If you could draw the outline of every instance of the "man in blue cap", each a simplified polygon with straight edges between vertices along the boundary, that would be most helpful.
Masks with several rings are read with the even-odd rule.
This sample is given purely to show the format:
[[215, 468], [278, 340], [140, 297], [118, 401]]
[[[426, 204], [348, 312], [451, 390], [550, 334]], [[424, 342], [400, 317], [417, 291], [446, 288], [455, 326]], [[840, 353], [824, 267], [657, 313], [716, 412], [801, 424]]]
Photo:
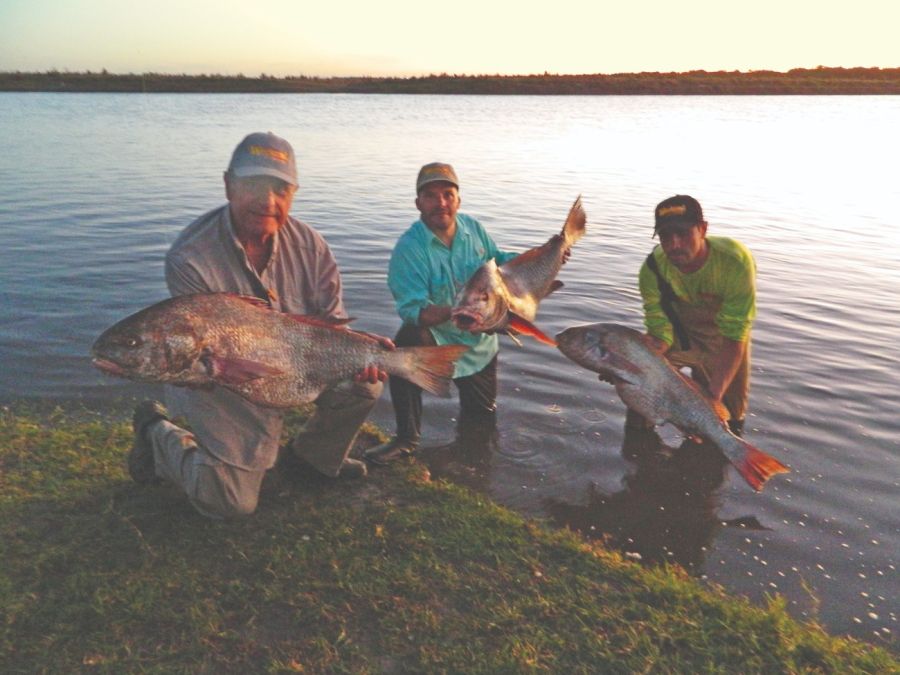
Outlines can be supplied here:
[[[342, 298], [342, 284], [336, 262], [325, 240], [312, 227], [288, 215], [298, 183], [294, 150], [287, 141], [271, 133], [251, 133], [236, 147], [224, 176], [227, 203], [198, 218], [179, 234], [165, 258], [166, 283], [173, 296], [194, 293], [227, 292], [258, 296], [279, 312], [346, 319]], [[136, 439], [127, 464], [135, 482], [151, 483], [163, 478], [181, 488], [202, 515], [219, 518], [250, 514], [256, 509], [263, 476], [276, 462], [283, 425], [283, 412], [258, 406], [220, 386], [207, 390], [166, 387], [168, 410], [156, 401], [145, 401], [136, 408], [133, 423]], [[381, 392], [386, 373], [370, 366], [354, 378], [322, 393], [303, 431], [292, 443], [293, 452], [314, 468], [331, 477], [365, 476], [366, 464], [348, 456], [356, 435]], [[190, 432], [170, 422], [170, 416], [183, 416], [190, 424]], [[394, 345], [388, 338], [378, 338], [391, 349]]]

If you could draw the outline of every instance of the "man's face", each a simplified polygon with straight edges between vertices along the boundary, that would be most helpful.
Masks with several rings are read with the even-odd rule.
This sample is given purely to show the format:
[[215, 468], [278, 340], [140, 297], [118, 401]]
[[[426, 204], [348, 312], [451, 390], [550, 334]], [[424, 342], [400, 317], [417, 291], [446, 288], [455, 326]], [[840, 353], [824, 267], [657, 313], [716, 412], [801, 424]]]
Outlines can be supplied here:
[[265, 176], [237, 177], [225, 174], [226, 193], [230, 206], [232, 221], [238, 233], [248, 237], [268, 238], [273, 235], [287, 220], [296, 188], [284, 181], [274, 177]]
[[706, 248], [705, 239], [707, 228], [706, 221], [696, 224], [679, 223], [666, 225], [659, 229], [658, 234], [662, 248], [668, 259], [682, 272], [690, 272], [695, 271], [701, 266], [705, 259]]
[[418, 194], [415, 202], [423, 221], [431, 230], [436, 232], [449, 230], [455, 223], [456, 216], [461, 202], [457, 187], [451, 183], [443, 181], [437, 181], [424, 185]]

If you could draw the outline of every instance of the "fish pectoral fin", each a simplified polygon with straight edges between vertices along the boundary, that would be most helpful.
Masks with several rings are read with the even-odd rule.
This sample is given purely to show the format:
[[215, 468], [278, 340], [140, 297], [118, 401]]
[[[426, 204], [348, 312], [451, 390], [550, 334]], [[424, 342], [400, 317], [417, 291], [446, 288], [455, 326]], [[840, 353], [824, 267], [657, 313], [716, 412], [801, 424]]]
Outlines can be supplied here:
[[564, 286], [563, 282], [558, 280], [554, 280], [549, 289], [546, 295], [549, 295], [556, 291], [560, 289]]
[[517, 346], [522, 347], [523, 345], [521, 341], [518, 337], [518, 333], [514, 330], [507, 327], [507, 328], [504, 332]]
[[637, 384], [626, 376], [629, 374], [638, 375], [642, 373], [642, 369], [626, 358], [613, 352], [607, 352], [603, 358], [606, 362], [609, 370], [615, 373], [620, 379], [631, 384]]
[[637, 386], [638, 383], [636, 379], [628, 379], [627, 374], [623, 374], [607, 372], [599, 378], [602, 380], [608, 381], [614, 385], [626, 385]]
[[556, 341], [549, 337], [533, 324], [525, 319], [513, 313], [509, 313], [510, 318], [508, 326], [518, 333], [532, 336], [539, 341], [552, 346], [557, 346]]
[[275, 376], [284, 374], [282, 370], [257, 362], [245, 359], [221, 357], [210, 354], [201, 357], [211, 379], [222, 384], [239, 385], [257, 379]]

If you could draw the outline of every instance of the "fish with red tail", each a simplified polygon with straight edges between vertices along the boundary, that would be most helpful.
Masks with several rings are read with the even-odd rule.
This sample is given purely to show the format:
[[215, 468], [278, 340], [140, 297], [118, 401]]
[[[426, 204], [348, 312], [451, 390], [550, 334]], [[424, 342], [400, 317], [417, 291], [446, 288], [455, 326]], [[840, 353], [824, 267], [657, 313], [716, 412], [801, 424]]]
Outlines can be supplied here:
[[562, 230], [542, 245], [528, 250], [500, 266], [492, 259], [483, 264], [472, 276], [458, 294], [450, 316], [458, 329], [474, 332], [505, 332], [517, 342], [516, 334], [528, 334], [545, 343], [555, 346], [555, 342], [533, 324], [540, 301], [564, 285], [556, 278], [565, 259], [566, 253], [583, 235], [586, 229], [586, 216], [579, 196], [571, 208]]
[[372, 365], [401, 378], [408, 379], [425, 390], [447, 398], [455, 362], [468, 347], [456, 345], [388, 349], [370, 335], [348, 329], [342, 321], [279, 313], [257, 298], [225, 293], [203, 293], [174, 297], [145, 308], [110, 327], [99, 336], [92, 347], [93, 364], [106, 373], [137, 380], [185, 386], [220, 385], [263, 407], [290, 408], [315, 400], [324, 390]]
[[724, 410], [717, 411], [714, 407], [725, 408], [719, 403], [713, 403], [701, 393], [698, 386], [673, 367], [661, 354], [649, 347], [640, 331], [607, 322], [568, 328], [556, 336], [558, 347], [562, 353], [577, 364], [611, 379], [621, 400], [631, 409], [657, 425], [669, 422], [681, 431], [711, 444], [723, 453], [753, 489], [759, 491], [771, 476], [790, 470], [778, 460], [731, 433], [723, 419]]

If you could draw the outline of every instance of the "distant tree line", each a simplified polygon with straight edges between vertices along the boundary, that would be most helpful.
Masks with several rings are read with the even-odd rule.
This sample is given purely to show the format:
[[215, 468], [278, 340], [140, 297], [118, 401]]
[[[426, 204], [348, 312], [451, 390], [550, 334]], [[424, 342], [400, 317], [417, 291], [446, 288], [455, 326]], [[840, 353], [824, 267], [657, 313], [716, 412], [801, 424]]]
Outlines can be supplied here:
[[529, 75], [472, 75], [442, 74], [414, 77], [331, 77], [289, 76], [201, 75], [146, 73], [113, 74], [103, 70], [99, 72], [75, 72], [52, 70], [44, 72], [0, 72], [0, 91], [37, 92], [133, 92], [156, 93], [368, 93], [427, 94], [536, 95], [757, 95], [900, 94], [900, 68], [834, 68], [821, 66], [813, 69], [793, 69], [787, 72], [769, 71], [730, 71], [650, 72], [615, 74], [560, 75], [548, 73]]

